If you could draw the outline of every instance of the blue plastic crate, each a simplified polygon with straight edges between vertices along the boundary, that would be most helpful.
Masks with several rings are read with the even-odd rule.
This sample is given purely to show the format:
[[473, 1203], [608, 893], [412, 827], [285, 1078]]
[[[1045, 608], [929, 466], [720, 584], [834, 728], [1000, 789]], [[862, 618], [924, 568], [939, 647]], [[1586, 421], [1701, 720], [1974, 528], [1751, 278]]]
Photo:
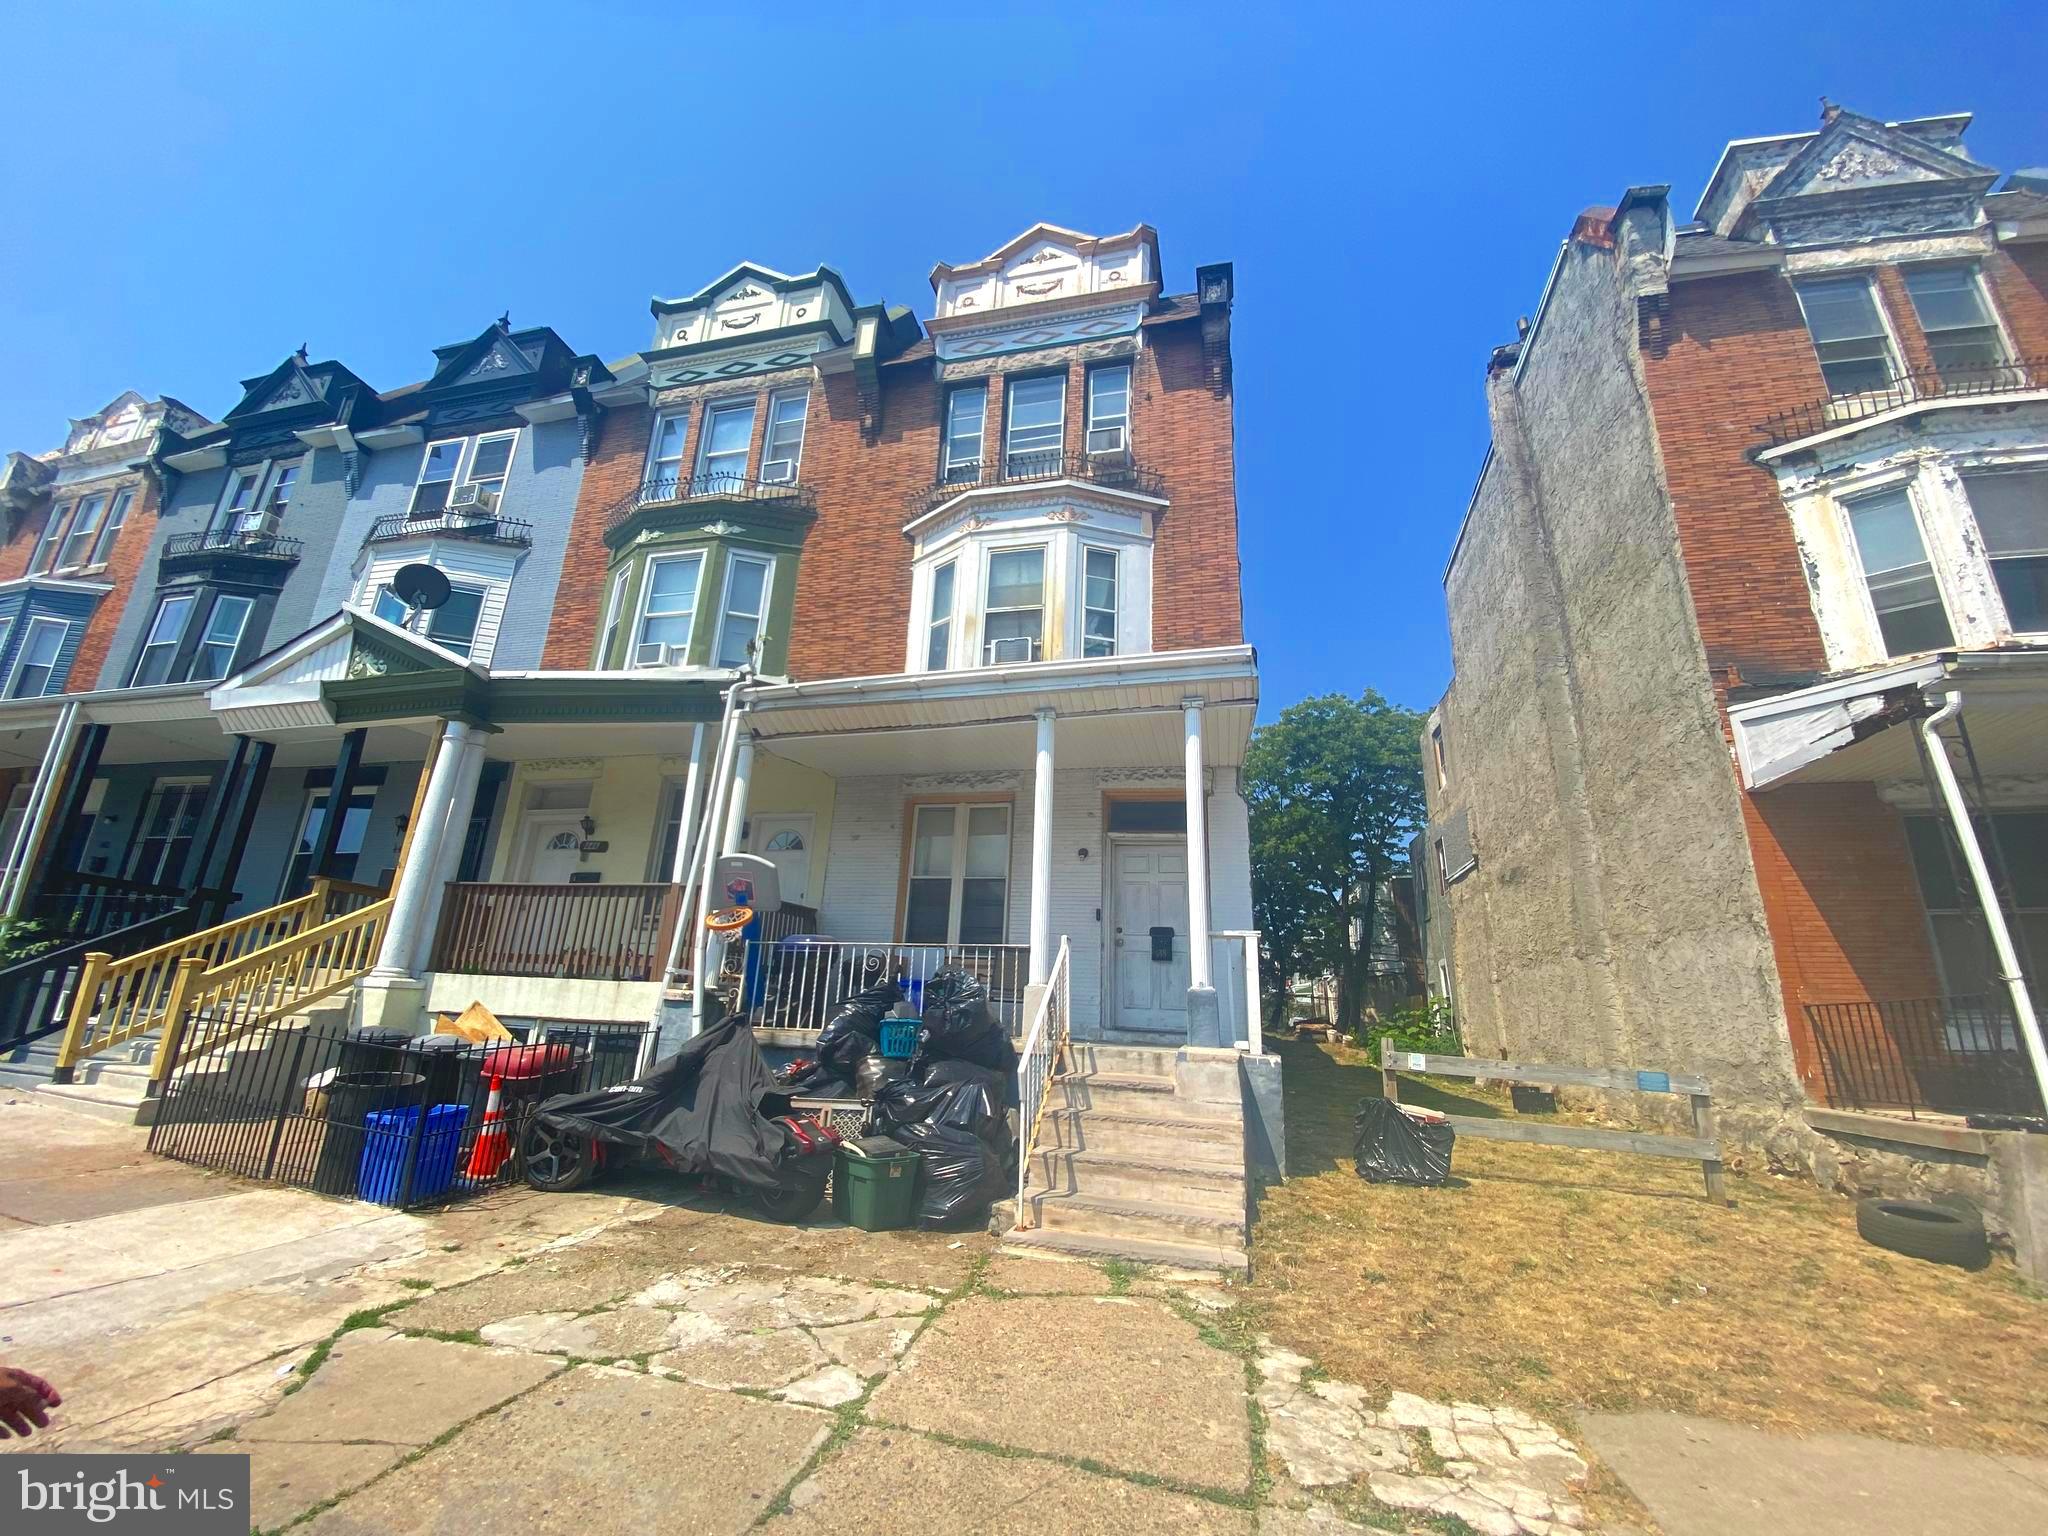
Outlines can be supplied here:
[[392, 1206], [399, 1202], [409, 1146], [417, 1139], [420, 1143], [412, 1181], [411, 1198], [415, 1201], [428, 1200], [446, 1191], [454, 1181], [468, 1107], [457, 1103], [432, 1106], [428, 1111], [425, 1137], [419, 1137], [419, 1108], [411, 1107], [369, 1113], [365, 1121], [366, 1133], [359, 1172], [358, 1199]]
[[891, 1059], [908, 1059], [914, 1054], [921, 1025], [918, 1020], [886, 1020], [881, 1027], [879, 1040], [881, 1056]]

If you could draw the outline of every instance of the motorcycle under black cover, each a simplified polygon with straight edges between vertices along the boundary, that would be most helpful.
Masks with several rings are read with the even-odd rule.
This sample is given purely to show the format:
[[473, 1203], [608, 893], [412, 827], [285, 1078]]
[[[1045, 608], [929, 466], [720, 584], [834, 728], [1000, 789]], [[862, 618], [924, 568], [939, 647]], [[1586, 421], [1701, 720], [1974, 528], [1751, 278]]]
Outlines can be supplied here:
[[540, 1118], [549, 1125], [643, 1152], [659, 1147], [679, 1170], [689, 1173], [713, 1173], [752, 1185], [776, 1185], [789, 1141], [786, 1131], [762, 1113], [763, 1101], [786, 1096], [759, 1051], [745, 1016], [735, 1016], [690, 1040], [678, 1053], [660, 1062], [644, 1076], [609, 1089], [549, 1098], [539, 1107]]

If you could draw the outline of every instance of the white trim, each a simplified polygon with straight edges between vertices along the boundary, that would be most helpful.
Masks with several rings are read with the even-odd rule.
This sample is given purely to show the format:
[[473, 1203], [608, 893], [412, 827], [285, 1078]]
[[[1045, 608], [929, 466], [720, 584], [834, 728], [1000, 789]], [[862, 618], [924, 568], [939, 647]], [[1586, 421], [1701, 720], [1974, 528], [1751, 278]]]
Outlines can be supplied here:
[[[1013, 800], [953, 800], [940, 796], [910, 805], [909, 840], [905, 855], [902, 901], [897, 916], [896, 930], [905, 946], [1009, 943], [1011, 902], [1014, 894], [1014, 853], [1015, 807]], [[964, 913], [964, 889], [967, 878], [990, 879], [994, 876], [968, 876], [967, 869], [972, 811], [998, 808], [1005, 814], [1002, 917], [997, 938], [968, 940], [959, 937]], [[917, 880], [937, 880], [943, 878], [949, 883], [946, 934], [943, 939], [911, 939], [907, 933], [912, 887]], [[925, 813], [949, 810], [953, 815], [951, 865], [948, 875], [919, 875], [915, 872], [917, 823]]]
[[726, 551], [726, 567], [710, 657], [713, 666], [722, 664], [720, 660], [724, 647], [725, 628], [730, 616], [733, 577], [736, 564], [744, 559], [766, 565], [761, 592], [759, 613], [751, 616], [755, 624], [753, 661], [730, 664], [735, 667], [756, 666], [762, 657], [773, 596], [773, 587], [777, 558], [767, 551], [727, 546]]
[[51, 590], [95, 596], [101, 596], [115, 589], [113, 583], [96, 581], [81, 581], [75, 578], [61, 578], [50, 576], [24, 576], [0, 582], [0, 595], [10, 594], [18, 590], [23, 591]]
[[[1079, 618], [1072, 655], [1099, 660], [1122, 653], [1125, 586], [1122, 548], [1116, 545], [1088, 542], [1084, 539], [1079, 542], [1078, 590], [1072, 607]], [[1106, 553], [1114, 564], [1111, 577], [1113, 601], [1109, 610], [1112, 620], [1111, 650], [1104, 657], [1087, 657], [1088, 639], [1087, 618], [1092, 609], [1088, 599], [1088, 559], [1092, 553]]]
[[[709, 474], [714, 421], [719, 414], [737, 414], [744, 408], [748, 423], [746, 444], [739, 452], [740, 466], [734, 477], [743, 480], [746, 474], [747, 460], [752, 451], [753, 435], [759, 416], [760, 399], [759, 391], [749, 393], [738, 393], [706, 398], [701, 402], [702, 418], [698, 426], [695, 462], [689, 476], [692, 486], [704, 481]], [[733, 457], [729, 450], [719, 455], [723, 458]], [[720, 476], [735, 472], [720, 470]]]
[[[705, 581], [709, 563], [709, 548], [705, 547], [652, 556], [642, 563], [640, 587], [631, 641], [625, 657], [625, 670], [640, 670], [636, 665], [641, 647], [647, 643], [643, 638], [648, 618], [647, 606], [652, 590], [655, 566], [696, 559], [698, 567], [687, 632], [682, 642], [660, 642], [666, 646], [681, 650], [686, 656], [695, 635], [697, 617], [702, 610]], [[670, 619], [676, 615], [663, 615]]]
[[[800, 478], [802, 461], [808, 437], [808, 409], [811, 393], [810, 385], [806, 384], [769, 391], [767, 417], [763, 427], [760, 479], [763, 483], [796, 484]], [[796, 419], [797, 431], [796, 454], [787, 460], [769, 458], [776, 427], [776, 410], [779, 405], [797, 397], [802, 400], [804, 408]], [[769, 464], [787, 462], [790, 466], [787, 478], [773, 479], [769, 474]]]
[[1110, 502], [1131, 502], [1147, 508], [1165, 508], [1170, 506], [1170, 499], [1080, 479], [1061, 476], [993, 484], [963, 485], [959, 492], [939, 505], [902, 526], [901, 533], [914, 538], [924, 527], [953, 513], [964, 502], [976, 499], [1029, 497], [1038, 499], [1097, 498]]
[[49, 671], [44, 688], [37, 693], [25, 697], [44, 697], [49, 695], [48, 680], [55, 677], [57, 661], [61, 658], [72, 621], [48, 615], [28, 615], [8, 680], [5, 696], [10, 699], [15, 698], [29, 646], [38, 626], [55, 627], [59, 632], [56, 649], [48, 665]]
[[[657, 467], [673, 462], [673, 475], [679, 489], [687, 479], [687, 456], [690, 415], [690, 404], [686, 402], [656, 412], [643, 467], [643, 483], [655, 481], [670, 472]], [[661, 443], [663, 425], [670, 420], [677, 421], [682, 429], [678, 438], [678, 456], [672, 461], [657, 459], [656, 454]]]
[[600, 646], [597, 661], [599, 671], [607, 668], [613, 643], [624, 623], [623, 611], [632, 573], [630, 565], [622, 565], [614, 574], [610, 583], [604, 619], [599, 632]]
[[995, 665], [990, 656], [990, 645], [997, 643], [988, 635], [989, 619], [996, 613], [1021, 613], [1035, 610], [1029, 604], [993, 609], [989, 600], [994, 560], [1001, 554], [1037, 551], [1040, 557], [1040, 597], [1035, 609], [1039, 616], [1039, 635], [1036, 645], [1037, 655], [1026, 659], [1035, 663], [1045, 659], [1049, 642], [1048, 621], [1053, 573], [1051, 556], [1052, 542], [988, 543], [980, 549], [980, 573], [976, 608], [982, 621], [977, 638], [977, 648], [972, 664], [980, 666]]

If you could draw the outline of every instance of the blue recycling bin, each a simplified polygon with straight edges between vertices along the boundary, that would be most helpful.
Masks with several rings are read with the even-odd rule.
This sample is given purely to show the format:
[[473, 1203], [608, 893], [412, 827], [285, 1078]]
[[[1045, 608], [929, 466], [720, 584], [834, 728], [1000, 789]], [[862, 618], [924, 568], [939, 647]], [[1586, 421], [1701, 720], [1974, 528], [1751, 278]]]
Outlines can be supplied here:
[[410, 1196], [416, 1202], [431, 1199], [444, 1192], [453, 1184], [468, 1107], [461, 1104], [441, 1104], [428, 1109], [425, 1136], [419, 1134], [420, 1109], [416, 1106], [373, 1112], [366, 1117], [366, 1132], [357, 1185], [358, 1198], [374, 1203], [396, 1206], [400, 1201], [407, 1157], [414, 1141], [419, 1143]]

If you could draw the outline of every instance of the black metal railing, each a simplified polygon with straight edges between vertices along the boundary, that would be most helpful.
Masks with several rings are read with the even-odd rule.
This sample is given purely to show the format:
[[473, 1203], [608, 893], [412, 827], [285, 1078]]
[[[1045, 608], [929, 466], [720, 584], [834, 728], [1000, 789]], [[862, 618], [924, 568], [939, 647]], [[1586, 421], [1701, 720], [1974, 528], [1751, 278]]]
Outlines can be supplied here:
[[1159, 472], [1133, 462], [1127, 453], [1071, 454], [1051, 451], [1016, 453], [980, 461], [978, 465], [956, 464], [949, 467], [937, 482], [909, 497], [906, 510], [915, 519], [964, 491], [979, 486], [1021, 484], [1056, 479], [1073, 479], [1153, 497], [1165, 496], [1164, 479]]
[[163, 914], [190, 902], [189, 894], [176, 887], [149, 884], [97, 874], [73, 872], [56, 876], [27, 902], [27, 913], [56, 938], [92, 938]]
[[21, 1050], [38, 1040], [62, 1030], [67, 1024], [77, 979], [87, 953], [98, 951], [125, 957], [191, 933], [197, 916], [190, 908], [178, 907], [120, 928], [62, 942], [0, 969], [0, 1055]]
[[1804, 1007], [1819, 1052], [1825, 1100], [1833, 1108], [2004, 1114], [2040, 1115], [2044, 1108], [2008, 996], [1995, 994], [1862, 1002], [1809, 1003]]
[[532, 545], [532, 523], [525, 521], [498, 517], [488, 513], [470, 513], [457, 509], [430, 512], [423, 515], [393, 514], [380, 517], [373, 522], [363, 542], [368, 544], [433, 535], [524, 548]]
[[713, 472], [690, 475], [669, 474], [650, 477], [613, 507], [606, 526], [614, 529], [645, 509], [699, 500], [733, 500], [773, 502], [798, 510], [812, 511], [816, 507], [811, 491], [794, 480], [759, 479], [735, 473]]
[[1864, 421], [1907, 406], [1940, 399], [1984, 397], [2048, 387], [2048, 359], [2023, 359], [1996, 363], [1960, 364], [1904, 371], [1882, 388], [1833, 395], [1766, 418], [1757, 428], [1776, 446], [1835, 428]]
[[302, 556], [302, 541], [260, 529], [217, 529], [174, 535], [166, 541], [161, 558], [166, 561], [225, 554], [295, 562]]

